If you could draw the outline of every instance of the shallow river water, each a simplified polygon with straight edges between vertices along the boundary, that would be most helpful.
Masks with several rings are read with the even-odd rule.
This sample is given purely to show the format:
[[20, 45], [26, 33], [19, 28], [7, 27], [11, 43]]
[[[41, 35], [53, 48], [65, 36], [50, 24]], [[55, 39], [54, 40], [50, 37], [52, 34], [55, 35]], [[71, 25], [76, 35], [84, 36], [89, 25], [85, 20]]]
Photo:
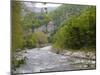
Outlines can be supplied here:
[[64, 71], [73, 70], [88, 69], [95, 69], [95, 61], [93, 60], [82, 59], [76, 58], [73, 57], [73, 58], [69, 56], [66, 56], [58, 54], [52, 52], [51, 49], [52, 49], [51, 46], [45, 46], [47, 47], [40, 48], [36, 48], [27, 50], [27, 52], [21, 54], [26, 57], [26, 63], [22, 65], [18, 68], [17, 67], [15, 73], [32, 73], [41, 72], [45, 72], [60, 71]]

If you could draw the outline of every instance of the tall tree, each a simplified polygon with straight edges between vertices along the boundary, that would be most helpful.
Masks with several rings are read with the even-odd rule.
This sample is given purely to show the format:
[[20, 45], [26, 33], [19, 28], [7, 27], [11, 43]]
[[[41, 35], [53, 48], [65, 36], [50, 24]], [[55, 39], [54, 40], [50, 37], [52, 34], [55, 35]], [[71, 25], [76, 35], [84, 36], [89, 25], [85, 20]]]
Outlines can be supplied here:
[[16, 51], [17, 48], [22, 48], [23, 44], [23, 36], [21, 24], [21, 6], [20, 2], [16, 1], [12, 1], [12, 50], [15, 51]]

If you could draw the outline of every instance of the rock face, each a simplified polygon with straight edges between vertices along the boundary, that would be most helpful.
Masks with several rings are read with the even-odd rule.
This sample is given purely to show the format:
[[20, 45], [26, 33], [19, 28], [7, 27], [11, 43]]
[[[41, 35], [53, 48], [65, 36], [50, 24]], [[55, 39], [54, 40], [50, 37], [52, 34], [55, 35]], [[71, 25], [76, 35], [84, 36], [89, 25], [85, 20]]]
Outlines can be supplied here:
[[39, 31], [42, 32], [46, 32], [46, 29], [48, 33], [52, 33], [54, 30], [54, 23], [52, 21], [48, 21], [50, 22], [46, 25], [48, 26], [45, 25], [43, 25], [40, 27], [35, 29], [35, 32]]
[[49, 21], [47, 28], [48, 32], [51, 33], [54, 31], [54, 23], [51, 21]]

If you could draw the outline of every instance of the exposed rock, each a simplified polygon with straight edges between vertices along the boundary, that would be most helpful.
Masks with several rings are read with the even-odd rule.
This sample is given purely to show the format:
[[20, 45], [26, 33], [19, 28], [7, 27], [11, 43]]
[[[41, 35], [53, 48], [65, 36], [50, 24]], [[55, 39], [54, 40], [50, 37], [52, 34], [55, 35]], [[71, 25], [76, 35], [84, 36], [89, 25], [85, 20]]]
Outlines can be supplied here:
[[71, 56], [80, 57], [86, 57], [86, 56], [85, 52], [79, 52], [81, 51], [77, 52], [73, 52]]
[[72, 55], [73, 52], [69, 51], [68, 51], [64, 53], [62, 54], [64, 55]]
[[63, 55], [75, 57], [83, 58], [92, 59], [96, 59], [96, 57], [95, 53], [91, 52], [87, 52], [87, 53], [83, 51], [72, 51], [64, 50], [59, 54]]

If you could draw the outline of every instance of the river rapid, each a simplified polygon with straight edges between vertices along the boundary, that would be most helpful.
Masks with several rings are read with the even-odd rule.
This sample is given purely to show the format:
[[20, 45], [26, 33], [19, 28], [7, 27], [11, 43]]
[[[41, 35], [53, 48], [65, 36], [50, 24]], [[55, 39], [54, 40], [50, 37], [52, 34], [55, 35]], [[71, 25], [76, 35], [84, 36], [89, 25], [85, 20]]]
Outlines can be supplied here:
[[14, 70], [14, 73], [31, 73], [44, 72], [48, 72], [59, 71], [63, 71], [76, 70], [91, 69], [95, 69], [95, 60], [83, 59], [76, 58], [72, 57], [59, 54], [57, 54], [51, 51], [52, 49], [52, 47], [51, 46], [48, 46], [41, 48], [27, 49], [26, 52], [22, 52], [21, 55], [24, 57], [26, 57], [25, 62], [26, 60], [25, 64], [21, 65], [18, 69], [17, 67], [15, 72]]

